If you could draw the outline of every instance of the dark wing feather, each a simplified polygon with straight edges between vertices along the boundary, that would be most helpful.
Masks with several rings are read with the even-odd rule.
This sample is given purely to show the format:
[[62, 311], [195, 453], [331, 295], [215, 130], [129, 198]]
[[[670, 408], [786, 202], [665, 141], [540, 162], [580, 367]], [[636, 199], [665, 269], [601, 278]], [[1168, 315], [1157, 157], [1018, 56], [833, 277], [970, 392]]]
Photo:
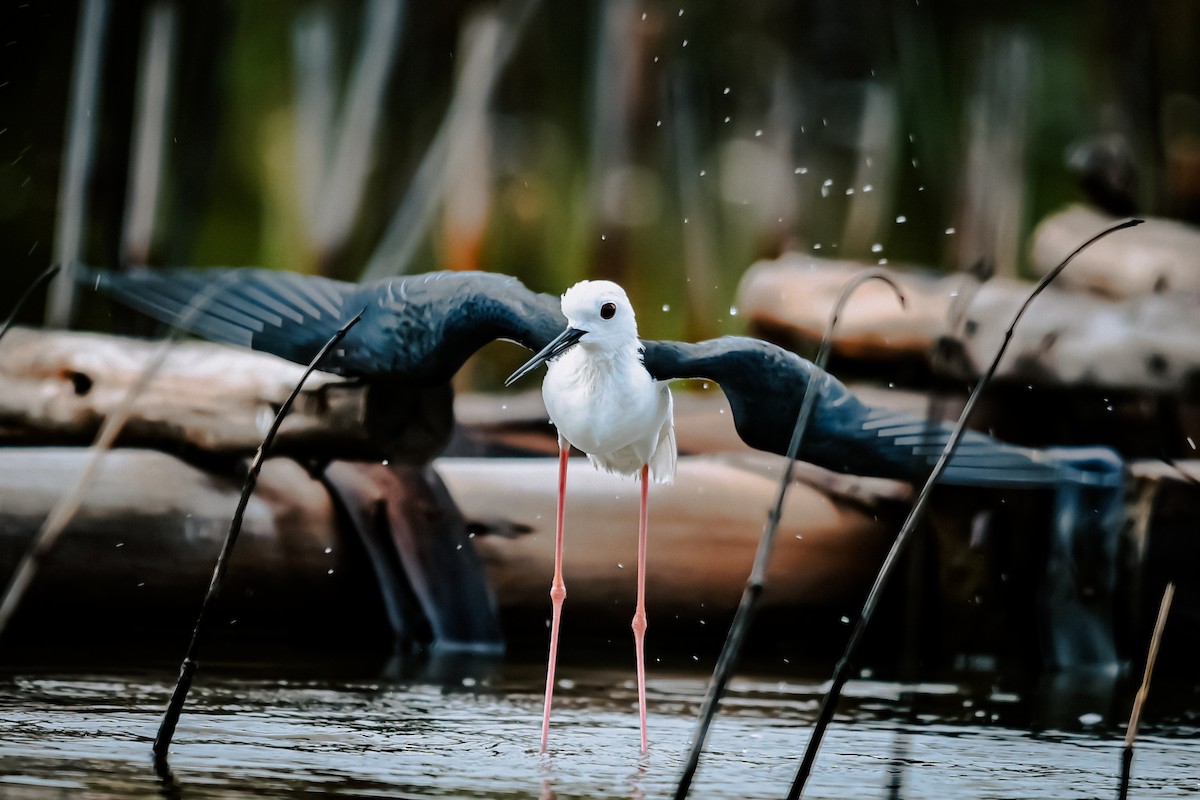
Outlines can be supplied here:
[[[286, 272], [246, 268], [229, 269], [137, 269], [117, 272], [91, 269], [85, 278], [97, 289], [128, 306], [169, 325], [176, 326], [207, 339], [268, 352], [299, 363], [307, 363], [342, 326], [367, 304], [367, 294], [356, 284]], [[363, 366], [347, 357], [348, 347], [331, 354], [323, 369], [346, 374], [360, 374]]]
[[[841, 472], [923, 482], [933, 469], [951, 435], [952, 427], [944, 422], [930, 423], [911, 414], [864, 405], [839, 381], [793, 353], [757, 339], [726, 337], [699, 343], [645, 342], [645, 364], [656, 379], [705, 378], [719, 383], [728, 398], [740, 437], [752, 447], [785, 455], [805, 392], [820, 380], [823, 390], [800, 450], [801, 459]], [[975, 431], [966, 431], [941, 479], [943, 483], [979, 486], [1047, 486], [1064, 481], [1093, 486], [1120, 487], [1122, 480], [1122, 462], [1114, 452], [1105, 448], [1067, 448], [1043, 450], [1014, 446]]]

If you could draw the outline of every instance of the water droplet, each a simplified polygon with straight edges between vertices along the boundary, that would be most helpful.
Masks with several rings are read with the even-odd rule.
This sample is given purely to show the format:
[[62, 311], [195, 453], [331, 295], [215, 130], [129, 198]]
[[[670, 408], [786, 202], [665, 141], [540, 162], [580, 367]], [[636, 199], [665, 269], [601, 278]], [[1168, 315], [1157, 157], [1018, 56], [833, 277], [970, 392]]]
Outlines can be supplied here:
[[755, 132], [755, 137], [761, 137], [763, 134], [763, 130], [758, 128]]
[[871, 246], [871, 253], [877, 253], [882, 252], [884, 246], [880, 243], [876, 243]]
[[1187, 437], [1186, 436], [1186, 440], [1191, 448], [1191, 449], [1196, 450], [1197, 448], [1195, 443], [1191, 436]]
[[904, 215], [898, 215], [895, 220], [897, 224], [903, 224], [907, 221], [907, 217]]
[[389, 460], [385, 458], [381, 461], [381, 465], [384, 466], [389, 466]]
[[1081, 715], [1079, 718], [1080, 723], [1084, 725], [1095, 725], [1100, 723], [1104, 720], [1101, 714], [1093, 712], [1089, 712]]
[[732, 316], [737, 316], [738, 314], [738, 310], [736, 306], [731, 306], [729, 309], [729, 314]]
[[656, 127], [661, 127], [662, 123], [661, 119], [656, 122]]
[[886, 265], [889, 263], [887, 258], [880, 258], [877, 262], [878, 265]]
[[124, 542], [120, 542], [115, 545], [116, 548], [120, 548], [124, 546], [125, 543]]
[[707, 382], [703, 382], [702, 385], [702, 389], [703, 389], [707, 390], [709, 387], [709, 383]]
[[820, 250], [822, 246], [821, 243], [814, 243], [812, 247], [812, 249], [816, 250]]
[[729, 88], [731, 87], [725, 87], [722, 94], [726, 95], [730, 94], [731, 89]]
[[329, 569], [327, 572], [328, 575], [330, 575], [334, 574], [334, 570], [333, 569]]
[[698, 174], [702, 177], [706, 175], [706, 170], [700, 170]]
[[668, 304], [663, 304], [661, 308], [662, 312], [666, 313], [670, 311], [670, 305]]
[[618, 561], [617, 566], [620, 569], [624, 569], [624, 564]]
[[325, 547], [324, 549], [324, 553], [327, 554], [331, 554], [332, 552], [332, 547]]
[[953, 227], [949, 227], [945, 229], [945, 234], [948, 235], [952, 235], [956, 233], [956, 229]]
[[686, 39], [684, 39], [682, 43], [682, 46], [685, 47], [688, 45], [688, 40]]
[[798, 167], [794, 170], [794, 174], [801, 174], [799, 175], [805, 174], [809, 171], [807, 167]]
[[648, 14], [645, 12], [643, 12], [641, 16], [642, 21], [645, 21], [647, 18]]
[[849, 624], [850, 620], [848, 616], [844, 615], [840, 617], [840, 620], [842, 624]]
[[475, 678], [467, 676], [468, 677], [463, 677], [461, 682], [464, 687], [474, 687], [477, 682]]
[[873, 191], [873, 185], [869, 184], [867, 184], [862, 187], [862, 192], [867, 193]]
[[678, 12], [678, 16], [682, 17], [684, 13], [684, 9], [680, 8]]
[[855, 191], [853, 187], [848, 187], [845, 191], [846, 196], [852, 195], [856, 192]]
[[685, 217], [683, 219], [683, 223], [686, 224], [689, 222], [689, 218]]
[[602, 241], [606, 240], [606, 235], [601, 233], [600, 238]]

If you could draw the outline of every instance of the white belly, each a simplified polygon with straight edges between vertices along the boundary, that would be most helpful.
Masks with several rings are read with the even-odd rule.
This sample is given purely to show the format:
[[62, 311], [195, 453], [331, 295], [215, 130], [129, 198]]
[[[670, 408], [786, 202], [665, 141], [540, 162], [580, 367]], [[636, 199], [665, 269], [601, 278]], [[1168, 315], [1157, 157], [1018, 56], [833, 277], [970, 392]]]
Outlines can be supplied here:
[[616, 472], [633, 475], [649, 462], [663, 434], [663, 425], [670, 425], [670, 402], [668, 390], [654, 381], [639, 362], [622, 361], [596, 366], [589, 361], [583, 348], [575, 348], [550, 365], [543, 386], [543, 396], [548, 414], [559, 432], [570, 444], [588, 454], [598, 466]]

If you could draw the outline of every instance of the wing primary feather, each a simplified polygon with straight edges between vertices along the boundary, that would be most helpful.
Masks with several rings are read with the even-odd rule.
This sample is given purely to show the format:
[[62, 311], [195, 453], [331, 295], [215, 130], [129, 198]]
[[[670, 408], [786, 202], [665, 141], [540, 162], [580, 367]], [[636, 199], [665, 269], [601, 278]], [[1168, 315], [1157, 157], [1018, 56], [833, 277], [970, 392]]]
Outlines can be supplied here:
[[291, 281], [281, 280], [274, 280], [269, 283], [270, 288], [283, 300], [289, 303], [303, 314], [315, 319], [320, 319], [322, 315], [320, 310], [299, 294]]
[[278, 298], [268, 293], [269, 288], [272, 292], [275, 288], [271, 286], [264, 287], [257, 284], [262, 283], [258, 280], [244, 284], [242, 289], [247, 299], [278, 315], [281, 319], [285, 318], [299, 324], [303, 324], [304, 316], [295, 309], [286, 305]]

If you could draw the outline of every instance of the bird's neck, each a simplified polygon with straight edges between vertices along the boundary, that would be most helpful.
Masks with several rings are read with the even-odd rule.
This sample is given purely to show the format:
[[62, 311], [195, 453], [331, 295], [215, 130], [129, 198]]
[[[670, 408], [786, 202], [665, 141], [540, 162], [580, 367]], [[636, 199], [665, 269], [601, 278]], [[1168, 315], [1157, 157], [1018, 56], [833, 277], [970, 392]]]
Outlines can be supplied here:
[[[552, 340], [563, 328], [565, 321], [558, 309], [558, 299], [551, 296], [531, 292], [522, 286], [501, 285], [502, 294], [488, 284], [484, 284], [484, 290], [465, 293], [445, 315], [442, 321], [442, 340], [444, 345], [458, 352], [468, 355], [496, 339], [513, 341], [537, 352]], [[481, 277], [498, 277], [485, 274]]]

